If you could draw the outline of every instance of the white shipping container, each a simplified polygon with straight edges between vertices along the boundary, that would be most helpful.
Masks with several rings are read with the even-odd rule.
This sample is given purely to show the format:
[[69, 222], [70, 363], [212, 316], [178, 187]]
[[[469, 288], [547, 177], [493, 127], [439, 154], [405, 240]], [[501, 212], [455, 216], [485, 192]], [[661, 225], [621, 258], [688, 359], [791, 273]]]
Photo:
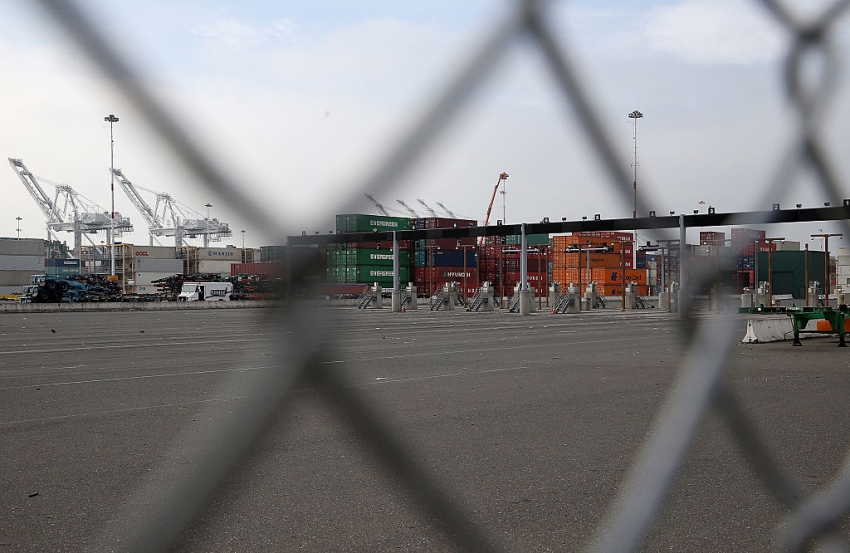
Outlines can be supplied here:
[[241, 262], [241, 250], [237, 248], [198, 248], [197, 253], [197, 260], [225, 260], [229, 263], [237, 262]]
[[850, 255], [838, 255], [836, 259], [836, 266], [839, 267], [850, 267]]
[[231, 276], [231, 268], [232, 260], [209, 260], [207, 259], [198, 261], [198, 273], [216, 273], [222, 276]]
[[175, 247], [171, 246], [134, 246], [134, 255], [136, 260], [143, 259], [175, 259], [177, 256], [177, 251]]
[[183, 273], [184, 261], [180, 259], [163, 259], [141, 258], [137, 258], [134, 265], [136, 273], [145, 272], [160, 272]]
[[173, 276], [176, 274], [181, 274], [182, 270], [177, 272], [136, 272], [134, 279], [137, 286], [142, 285], [148, 285], [156, 280]]
[[[27, 270], [0, 270], [0, 286], [21, 286], [31, 284], [31, 276], [34, 274], [39, 274], [39, 272], [35, 272]], [[40, 273], [44, 273], [43, 266]]]
[[45, 257], [45, 253], [44, 240], [38, 239], [24, 239], [18, 240], [5, 238], [0, 240], [0, 255], [21, 255]]
[[35, 272], [44, 272], [45, 266], [45, 260], [43, 256], [23, 255], [0, 255], [0, 270], [10, 270], [12, 271], [23, 270]]

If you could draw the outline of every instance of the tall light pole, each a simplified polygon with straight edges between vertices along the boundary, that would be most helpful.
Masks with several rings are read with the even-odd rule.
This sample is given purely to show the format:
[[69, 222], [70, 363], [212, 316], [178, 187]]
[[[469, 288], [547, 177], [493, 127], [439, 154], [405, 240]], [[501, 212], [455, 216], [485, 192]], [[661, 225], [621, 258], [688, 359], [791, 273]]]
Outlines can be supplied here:
[[[774, 293], [772, 285], [772, 259], [773, 243], [777, 241], [784, 241], [785, 237], [774, 237], [770, 238], [766, 238], [762, 241], [768, 244], [768, 277], [767, 302], [769, 307], [773, 307], [773, 297]], [[758, 264], [758, 248], [756, 248], [754, 262]]]
[[112, 114], [110, 114], [103, 119], [110, 124], [110, 173], [111, 181], [110, 185], [111, 191], [111, 213], [109, 237], [110, 255], [110, 275], [115, 277], [115, 270], [114, 223], [114, 181], [115, 177], [114, 172], [114, 148], [113, 127], [114, 123], [119, 121], [119, 118]]
[[210, 209], [212, 206], [212, 204], [208, 203], [203, 206], [207, 208], [206, 228], [207, 226], [206, 232], [204, 236], [204, 248], [208, 247], [209, 243], [210, 223]]
[[634, 169], [634, 178], [633, 182], [634, 196], [633, 218], [636, 218], [636, 179], [638, 163], [637, 158], [636, 124], [638, 119], [643, 118], [643, 115], [640, 111], [636, 110], [628, 114], [628, 117], [633, 120], [633, 132], [634, 154], [634, 161], [632, 165]]
[[245, 236], [246, 230], [242, 229], [244, 230], [241, 230], [242, 238], [242, 249], [246, 248], [245, 247]]
[[20, 240], [20, 222], [22, 219], [19, 215], [17, 218], [16, 216], [17, 226], [17, 239]]
[[828, 243], [829, 237], [836, 236], [843, 237], [843, 233], [822, 233], [818, 234], [812, 234], [810, 238], [822, 237], [824, 240], [824, 306], [829, 307], [829, 293], [828, 289], [830, 284], [829, 265], [829, 252]]

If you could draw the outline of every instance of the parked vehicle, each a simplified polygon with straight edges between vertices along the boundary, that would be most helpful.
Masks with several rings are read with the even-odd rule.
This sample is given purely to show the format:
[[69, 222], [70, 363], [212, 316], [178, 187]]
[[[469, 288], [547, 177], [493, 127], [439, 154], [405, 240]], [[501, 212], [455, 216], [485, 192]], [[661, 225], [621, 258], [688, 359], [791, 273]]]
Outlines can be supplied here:
[[233, 284], [229, 282], [184, 282], [178, 297], [178, 301], [231, 301], [233, 290]]

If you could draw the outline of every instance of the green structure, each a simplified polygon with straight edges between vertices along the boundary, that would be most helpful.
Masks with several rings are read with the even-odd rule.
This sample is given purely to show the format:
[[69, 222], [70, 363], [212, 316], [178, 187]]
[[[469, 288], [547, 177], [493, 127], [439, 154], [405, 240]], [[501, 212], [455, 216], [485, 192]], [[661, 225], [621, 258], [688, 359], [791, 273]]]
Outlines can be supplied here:
[[[807, 285], [806, 278], [806, 254], [808, 254], [808, 281], [816, 281], [824, 285], [824, 252], [814, 251], [773, 251], [770, 256], [770, 265], [772, 265], [772, 289], [773, 295], [791, 295], [795, 298], [805, 298]], [[769, 267], [768, 252], [759, 252], [758, 257], [758, 277], [761, 282], [768, 282]]]

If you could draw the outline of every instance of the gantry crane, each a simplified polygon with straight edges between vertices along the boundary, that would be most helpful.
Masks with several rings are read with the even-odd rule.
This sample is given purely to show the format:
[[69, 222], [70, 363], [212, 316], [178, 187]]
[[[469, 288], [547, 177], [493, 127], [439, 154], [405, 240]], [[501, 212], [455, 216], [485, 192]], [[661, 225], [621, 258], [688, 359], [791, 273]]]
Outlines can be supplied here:
[[32, 174], [20, 159], [8, 158], [9, 163], [46, 217], [47, 238], [59, 240], [57, 232], [74, 232], [74, 243], [78, 258], [81, 253], [83, 235], [93, 246], [97, 245], [88, 234], [115, 231], [110, 243], [114, 242], [114, 236], [120, 236], [125, 232], [130, 232], [134, 229], [129, 219], [117, 212], [113, 214], [114, 220], [110, 218], [109, 212], [104, 211], [101, 207], [86, 199], [78, 193], [69, 185], [48, 183], [55, 187], [55, 194], [52, 201], [39, 183], [37, 178]]
[[435, 202], [437, 206], [439, 206], [443, 211], [447, 213], [447, 215], [451, 218], [456, 219], [458, 218], [452, 211], [445, 207], [442, 203], [438, 201], [439, 202]]
[[[509, 176], [506, 172], [502, 172], [499, 177], [495, 186], [494, 187], [488, 207], [484, 222], [484, 226], [488, 225], [490, 216], [495, 198], [499, 188], [503, 181], [506, 181]], [[483, 236], [479, 241], [479, 247], [483, 242]]]
[[364, 194], [365, 197], [371, 201], [382, 215], [386, 216], [390, 216], [385, 207], [380, 203], [372, 196], [369, 194]]
[[398, 203], [407, 210], [407, 212], [411, 214], [414, 218], [419, 218], [420, 216], [402, 200], [398, 199], [395, 201]]
[[156, 195], [156, 203], [153, 209], [144, 200], [133, 183], [129, 181], [120, 169], [112, 169], [113, 173], [124, 191], [148, 224], [151, 246], [157, 236], [174, 236], [176, 248], [185, 245], [185, 238], [203, 236], [203, 246], [208, 247], [210, 241], [217, 242], [223, 238], [232, 236], [229, 225], [214, 218], [203, 218], [200, 214], [181, 204], [165, 193], [156, 193], [143, 188], [141, 189]]
[[431, 216], [435, 218], [439, 218], [439, 215], [429, 206], [421, 199], [417, 199], [417, 202], [427, 209], [427, 210], [431, 215]]

